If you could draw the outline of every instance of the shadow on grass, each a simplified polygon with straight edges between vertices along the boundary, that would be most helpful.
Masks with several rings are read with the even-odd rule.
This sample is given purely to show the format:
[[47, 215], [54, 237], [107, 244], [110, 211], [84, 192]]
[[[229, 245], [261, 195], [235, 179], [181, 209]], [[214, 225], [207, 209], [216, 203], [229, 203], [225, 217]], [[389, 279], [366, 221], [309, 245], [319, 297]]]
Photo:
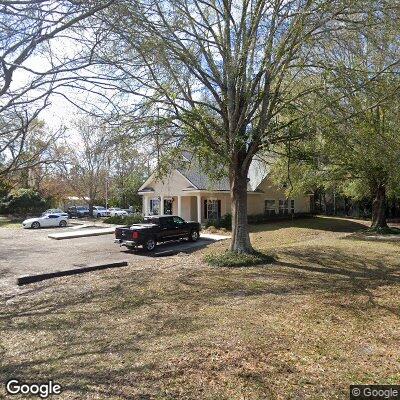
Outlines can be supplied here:
[[[320, 290], [332, 293], [342, 293], [352, 295], [367, 295], [369, 305], [380, 307], [385, 309], [400, 318], [400, 307], [386, 307], [378, 304], [375, 300], [372, 291], [382, 286], [391, 286], [400, 284], [400, 264], [391, 265], [389, 258], [363, 259], [356, 255], [350, 255], [341, 251], [334, 247], [321, 249], [316, 248], [298, 249], [290, 249], [284, 252], [284, 255], [296, 261], [278, 261], [277, 264], [286, 268], [290, 271], [297, 271], [299, 277], [303, 277], [307, 283], [312, 283], [316, 290]], [[346, 306], [351, 308], [351, 304]]]
[[[208, 307], [229, 307], [233, 297], [245, 301], [247, 297], [266, 295], [282, 296], [281, 303], [285, 301], [285, 296], [311, 294], [315, 296], [321, 295], [321, 303], [327, 302], [360, 313], [360, 302], [339, 303], [338, 295], [351, 299], [356, 296], [358, 300], [366, 298], [365, 309], [372, 307], [385, 310], [399, 318], [399, 310], [376, 299], [373, 292], [377, 287], [398, 285], [400, 281], [400, 264], [390, 265], [387, 259], [363, 259], [335, 248], [308, 247], [307, 249], [291, 248], [281, 252], [278, 261], [271, 265], [238, 269], [196, 268], [178, 270], [175, 275], [153, 270], [127, 271], [123, 274], [103, 273], [97, 277], [104, 284], [92, 287], [89, 278], [85, 281], [74, 278], [78, 286], [62, 286], [58, 280], [53, 282], [35, 296], [6, 309], [0, 315], [2, 335], [10, 337], [26, 336], [25, 345], [18, 348], [18, 358], [1, 356], [0, 374], [6, 380], [14, 376], [27, 381], [51, 379], [61, 385], [75, 396], [130, 399], [151, 398], [162, 393], [162, 379], [179, 381], [188, 369], [196, 367], [183, 357], [189, 350], [184, 340], [176, 343], [176, 338], [195, 337], [203, 331], [214, 327], [219, 321], [201, 318], [203, 310]], [[174, 347], [183, 360], [180, 364], [169, 363], [162, 359], [162, 345], [149, 357], [152, 348], [149, 342], [159, 347], [161, 342], [169, 349]], [[179, 398], [179, 393], [170, 393], [171, 398]]]
[[360, 230], [366, 229], [366, 225], [360, 222], [344, 218], [326, 217], [317, 217], [280, 221], [272, 221], [268, 223], [257, 225], [250, 225], [250, 231], [255, 232], [272, 231], [287, 228], [296, 228], [311, 229], [343, 233], [359, 231]]
[[[62, 385], [63, 391], [68, 391], [78, 398], [92, 398], [91, 396], [102, 398], [135, 399], [151, 399], [156, 395], [160, 377], [168, 374], [168, 379], [179, 378], [181, 371], [171, 366], [151, 361], [137, 362], [146, 349], [142, 344], [150, 340], [156, 343], [163, 340], [167, 342], [176, 335], [188, 335], [206, 327], [205, 323], [200, 323], [192, 312], [185, 312], [184, 307], [165, 307], [162, 301], [168, 300], [180, 304], [186, 296], [166, 290], [162, 299], [159, 290], [140, 291], [142, 287], [147, 287], [155, 273], [151, 271], [133, 273], [123, 286], [117, 279], [110, 279], [110, 284], [105, 291], [92, 291], [75, 293], [65, 296], [65, 292], [49, 300], [44, 292], [44, 298], [31, 302], [29, 306], [23, 303], [19, 309], [0, 313], [0, 324], [2, 335], [25, 335], [31, 337], [41, 336], [40, 340], [29, 340], [29, 346], [18, 348], [19, 360], [15, 360], [12, 354], [6, 362], [1, 346], [0, 375], [6, 380], [17, 377], [22, 381], [32, 382], [51, 379]], [[133, 315], [134, 325], [126, 325], [123, 319]], [[138, 390], [138, 382], [149, 388], [149, 392]], [[56, 291], [59, 283], [53, 282]]]
[[397, 242], [400, 244], [400, 228], [390, 228], [390, 227], [382, 231], [378, 231], [367, 229], [354, 233], [341, 239], [344, 240], [369, 241], [372, 242], [385, 242], [392, 243]]

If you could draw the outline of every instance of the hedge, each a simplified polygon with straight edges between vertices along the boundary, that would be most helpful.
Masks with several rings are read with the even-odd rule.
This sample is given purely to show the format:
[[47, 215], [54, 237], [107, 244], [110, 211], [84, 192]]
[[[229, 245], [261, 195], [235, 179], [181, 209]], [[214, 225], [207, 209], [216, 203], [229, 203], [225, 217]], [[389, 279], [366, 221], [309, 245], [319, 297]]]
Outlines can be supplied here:
[[1, 199], [0, 200], [0, 213], [5, 214], [21, 215], [25, 216], [29, 214], [35, 214], [40, 213], [44, 211], [49, 208], [51, 204], [50, 200], [42, 197], [39, 193], [32, 189], [28, 188], [23, 188], [19, 189], [11, 190], [10, 193]]
[[136, 215], [124, 216], [114, 216], [105, 218], [104, 221], [105, 223], [121, 225], [131, 225], [139, 223], [141, 223], [144, 221], [143, 216], [139, 214], [134, 214]]

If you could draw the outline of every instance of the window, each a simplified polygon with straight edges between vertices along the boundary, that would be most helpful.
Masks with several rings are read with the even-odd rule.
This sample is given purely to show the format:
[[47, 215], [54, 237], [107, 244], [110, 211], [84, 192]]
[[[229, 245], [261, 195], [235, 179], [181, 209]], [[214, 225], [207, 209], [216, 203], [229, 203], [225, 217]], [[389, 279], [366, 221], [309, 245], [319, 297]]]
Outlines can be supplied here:
[[172, 206], [173, 202], [172, 199], [164, 199], [164, 215], [172, 215]]
[[205, 200], [205, 218], [211, 220], [215, 220], [219, 219], [220, 215], [220, 209], [221, 201], [219, 200]]
[[294, 199], [291, 199], [290, 202], [290, 210], [291, 214], [294, 214], [295, 212], [295, 203]]
[[160, 200], [156, 198], [154, 199], [150, 199], [150, 214], [153, 215], [157, 215], [159, 214], [160, 204]]
[[276, 213], [276, 211], [275, 200], [265, 200], [265, 208], [264, 213], [267, 215], [275, 215]]
[[175, 225], [176, 224], [181, 225], [185, 223], [185, 222], [182, 218], [178, 217], [174, 216], [176, 217], [173, 217], [173, 221]]
[[294, 199], [290, 199], [290, 210], [289, 207], [289, 200], [287, 199], [280, 199], [279, 202], [279, 214], [281, 215], [285, 215], [289, 214], [289, 209], [291, 214], [294, 214], [295, 210], [295, 203]]
[[282, 215], [287, 215], [288, 213], [288, 200], [286, 199], [280, 199], [279, 202], [279, 214]]

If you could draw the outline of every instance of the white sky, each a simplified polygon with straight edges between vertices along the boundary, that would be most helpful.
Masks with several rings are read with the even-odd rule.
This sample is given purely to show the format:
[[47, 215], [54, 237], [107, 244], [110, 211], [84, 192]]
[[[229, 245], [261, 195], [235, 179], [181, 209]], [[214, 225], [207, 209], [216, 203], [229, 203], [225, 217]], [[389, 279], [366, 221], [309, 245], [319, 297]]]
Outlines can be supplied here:
[[[72, 126], [71, 122], [81, 114], [81, 111], [70, 102], [62, 96], [58, 94], [52, 94], [50, 98], [50, 105], [40, 113], [39, 118], [45, 121], [48, 126], [53, 129], [57, 129], [61, 126]], [[72, 39], [53, 39], [51, 42], [53, 58], [57, 59], [68, 58], [72, 58], [79, 50]], [[31, 56], [22, 66], [37, 72], [44, 72], [50, 68], [50, 64], [48, 60], [48, 55], [37, 53]], [[31, 79], [33, 75], [28, 71], [24, 69], [17, 69], [14, 74], [12, 84], [10, 90], [17, 90], [27, 84]], [[61, 92], [69, 99], [79, 104], [83, 104], [90, 97], [87, 92], [80, 91], [69, 88], [60, 88], [57, 90]], [[96, 103], [96, 99], [93, 98], [89, 100]]]

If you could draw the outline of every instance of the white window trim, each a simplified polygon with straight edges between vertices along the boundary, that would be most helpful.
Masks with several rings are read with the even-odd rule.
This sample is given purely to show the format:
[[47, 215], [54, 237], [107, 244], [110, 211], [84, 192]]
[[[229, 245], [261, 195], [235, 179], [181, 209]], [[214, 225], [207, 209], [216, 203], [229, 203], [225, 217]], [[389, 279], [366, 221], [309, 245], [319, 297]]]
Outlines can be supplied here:
[[[277, 203], [276, 199], [269, 198], [265, 198], [267, 199], [264, 199], [264, 213], [267, 213], [267, 211], [274, 211], [276, 215], [277, 211]], [[272, 208], [268, 208], [267, 210], [266, 205], [267, 201], [273, 201], [274, 203], [274, 207]]]
[[[205, 216], [207, 220], [210, 219], [209, 214], [209, 208], [208, 208], [210, 203], [211, 203], [216, 206], [216, 208], [215, 213], [217, 217], [215, 218], [218, 218], [218, 199], [216, 198], [208, 198], [206, 199], [207, 209], [207, 215]], [[212, 219], [215, 217], [211, 218]]]
[[[161, 206], [161, 201], [159, 197], [152, 197], [154, 198], [150, 198], [149, 203], [149, 214], [152, 215], [159, 215]], [[158, 203], [158, 207], [157, 214], [154, 214], [153, 209], [154, 211], [154, 206], [152, 206], [153, 202], [154, 202], [157, 201]]]
[[[291, 199], [281, 198], [278, 201], [278, 212], [280, 215], [282, 210], [282, 214], [290, 214], [295, 213], [295, 208], [296, 206], [295, 199]], [[283, 207], [281, 207], [281, 202], [283, 202]], [[292, 206], [293, 203], [293, 208]]]

